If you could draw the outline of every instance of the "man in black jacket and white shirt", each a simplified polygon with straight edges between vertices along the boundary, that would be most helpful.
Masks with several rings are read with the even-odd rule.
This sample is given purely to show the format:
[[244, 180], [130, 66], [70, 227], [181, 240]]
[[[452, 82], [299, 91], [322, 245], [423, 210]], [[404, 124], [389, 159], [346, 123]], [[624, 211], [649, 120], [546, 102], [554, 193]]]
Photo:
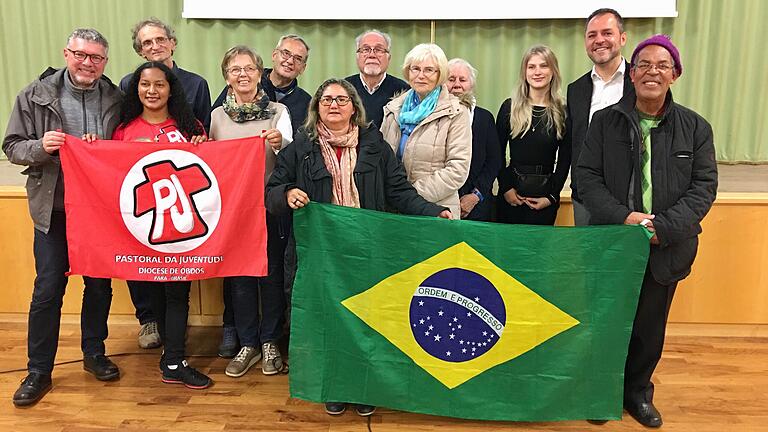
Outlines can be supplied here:
[[662, 353], [667, 318], [677, 283], [688, 275], [697, 252], [700, 223], [713, 204], [717, 188], [717, 169], [712, 129], [709, 123], [697, 113], [674, 102], [669, 87], [683, 72], [678, 50], [667, 36], [655, 35], [640, 43], [632, 55], [630, 75], [636, 93], [625, 95], [619, 103], [598, 112], [593, 117], [579, 161], [576, 176], [592, 224], [641, 224], [652, 232], [649, 259], [641, 289], [625, 366], [624, 407], [638, 422], [648, 427], [661, 427], [661, 415], [653, 404], [654, 388], [651, 377]]
[[574, 218], [576, 226], [584, 226], [589, 224], [589, 215], [580, 198], [575, 174], [579, 154], [587, 134], [587, 129], [594, 113], [619, 101], [623, 95], [633, 91], [629, 76], [628, 64], [621, 54], [621, 49], [625, 46], [627, 37], [621, 15], [613, 9], [603, 8], [595, 11], [588, 17], [585, 34], [585, 48], [588, 56], [595, 66], [567, 87], [567, 131], [566, 142], [570, 141], [572, 150], [571, 177], [572, 202], [574, 210]]

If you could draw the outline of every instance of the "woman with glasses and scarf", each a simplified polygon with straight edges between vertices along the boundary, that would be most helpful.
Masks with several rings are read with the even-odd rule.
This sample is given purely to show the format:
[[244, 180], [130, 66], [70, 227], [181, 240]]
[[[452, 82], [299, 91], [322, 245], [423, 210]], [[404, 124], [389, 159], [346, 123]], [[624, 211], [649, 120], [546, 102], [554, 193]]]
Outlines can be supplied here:
[[509, 151], [509, 165], [501, 170], [498, 177], [499, 185], [497, 204], [497, 221], [505, 223], [543, 225], [554, 225], [559, 205], [560, 195], [570, 168], [571, 154], [570, 140], [565, 140], [566, 129], [564, 101], [560, 93], [561, 77], [556, 56], [547, 46], [537, 45], [527, 50], [522, 59], [517, 87], [513, 96], [505, 100], [499, 109], [496, 122], [502, 157]]
[[[225, 278], [225, 307], [231, 308], [234, 327], [225, 327], [225, 333], [234, 331], [241, 347], [225, 369], [226, 376], [241, 377], [261, 359], [264, 375], [273, 375], [283, 370], [284, 364], [276, 342], [282, 335], [282, 319], [285, 307], [283, 292], [283, 255], [286, 239], [281, 233], [279, 221], [268, 211], [266, 215], [267, 236], [268, 273], [265, 277], [237, 276]], [[249, 47], [240, 44], [226, 51], [221, 64], [221, 71], [228, 86], [227, 94], [222, 105], [211, 112], [210, 138], [220, 140], [257, 136], [265, 138], [265, 184], [272, 172], [278, 152], [291, 142], [293, 133], [289, 113], [284, 105], [270, 101], [260, 84], [264, 68], [262, 58]]]
[[[139, 66], [132, 76], [122, 106], [121, 123], [112, 135], [112, 140], [154, 142], [189, 142], [195, 145], [207, 140], [203, 125], [195, 118], [191, 108], [188, 104], [181, 83], [171, 70], [161, 62], [148, 62]], [[190, 281], [159, 282], [127, 281], [132, 292], [139, 290], [148, 290], [154, 315], [157, 319], [158, 330], [164, 345], [164, 351], [160, 359], [160, 368], [162, 372], [162, 382], [170, 384], [182, 384], [191, 389], [205, 389], [213, 383], [209, 377], [188, 365], [185, 359], [185, 340], [189, 306]]]
[[382, 134], [404, 166], [409, 180], [422, 197], [431, 202], [448, 207], [454, 219], [460, 219], [461, 212], [458, 192], [468, 177], [472, 152], [472, 141], [471, 122], [468, 108], [460, 103], [459, 99], [443, 86], [448, 77], [447, 59], [442, 49], [434, 44], [419, 44], [406, 55], [402, 73], [412, 88], [384, 106], [384, 118], [381, 128]]
[[[267, 185], [266, 208], [275, 214], [283, 214], [303, 207], [311, 201], [382, 211], [392, 207], [405, 214], [425, 215], [449, 218], [451, 214], [447, 208], [431, 203], [422, 198], [407, 180], [404, 170], [377, 129], [366, 121], [366, 115], [361, 99], [352, 85], [345, 80], [332, 78], [322, 83], [311, 100], [306, 122], [299, 130], [293, 143], [278, 154], [276, 166]], [[348, 404], [342, 402], [326, 402], [326, 413], [333, 415], [343, 414]], [[372, 415], [376, 407], [367, 405], [357, 405], [356, 412], [362, 416]]]

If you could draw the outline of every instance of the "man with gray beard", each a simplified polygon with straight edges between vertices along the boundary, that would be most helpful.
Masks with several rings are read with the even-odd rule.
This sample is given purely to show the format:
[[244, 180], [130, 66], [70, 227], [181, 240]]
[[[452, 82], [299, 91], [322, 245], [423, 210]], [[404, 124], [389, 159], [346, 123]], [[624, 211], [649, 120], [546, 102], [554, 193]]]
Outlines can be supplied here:
[[356, 38], [357, 65], [361, 73], [344, 78], [354, 86], [361, 98], [366, 111], [366, 119], [373, 122], [377, 128], [381, 126], [383, 118], [383, 108], [395, 95], [407, 90], [411, 87], [404, 81], [386, 73], [391, 59], [390, 49], [391, 45], [391, 39], [389, 34], [373, 29], [364, 32]]
[[[28, 176], [26, 184], [30, 212], [34, 223], [34, 251], [36, 273], [28, 321], [28, 374], [12, 398], [16, 407], [34, 405], [53, 387], [51, 378], [58, 342], [62, 306], [69, 268], [64, 201], [64, 187], [59, 150], [65, 143], [65, 133], [90, 141], [100, 138], [110, 139], [119, 121], [121, 92], [103, 73], [108, 60], [108, 41], [95, 29], [76, 29], [69, 37], [63, 52], [67, 67], [59, 70], [50, 68], [17, 95], [2, 146], [11, 163], [28, 166], [22, 173]], [[119, 368], [106, 357], [104, 341], [108, 335], [107, 322], [112, 294], [110, 279], [84, 277], [84, 289], [81, 314], [81, 347], [84, 355], [83, 366], [99, 380], [110, 380], [119, 378]]]

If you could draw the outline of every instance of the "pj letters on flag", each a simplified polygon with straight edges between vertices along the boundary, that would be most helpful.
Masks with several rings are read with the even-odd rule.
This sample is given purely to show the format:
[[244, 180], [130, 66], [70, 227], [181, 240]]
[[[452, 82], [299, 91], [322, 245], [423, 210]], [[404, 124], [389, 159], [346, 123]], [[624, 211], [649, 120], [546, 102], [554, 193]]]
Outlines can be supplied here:
[[616, 226], [565, 228], [480, 223], [398, 215], [313, 203], [293, 216], [299, 267], [293, 293], [290, 395], [315, 402], [348, 401], [423, 413], [477, 419], [533, 421], [622, 417], [623, 369], [637, 301], [649, 251], [648, 236], [641, 227]]
[[161, 143], [102, 141], [88, 143], [68, 135], [66, 143], [60, 151], [65, 183], [65, 209], [67, 217], [67, 235], [71, 273], [99, 277], [113, 277], [131, 280], [164, 281], [188, 280], [237, 275], [263, 276], [267, 269], [264, 193], [264, 140], [258, 137], [226, 141], [206, 142], [196, 146], [186, 143]]

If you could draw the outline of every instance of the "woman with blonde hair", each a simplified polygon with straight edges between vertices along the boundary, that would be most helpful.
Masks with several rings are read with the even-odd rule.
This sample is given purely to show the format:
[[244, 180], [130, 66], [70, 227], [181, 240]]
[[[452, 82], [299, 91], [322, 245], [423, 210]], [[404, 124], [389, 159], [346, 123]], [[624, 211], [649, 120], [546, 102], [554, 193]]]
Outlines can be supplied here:
[[388, 103], [384, 108], [384, 117], [381, 127], [382, 134], [404, 166], [408, 179], [422, 197], [431, 202], [448, 207], [454, 219], [460, 219], [461, 212], [458, 192], [468, 177], [472, 152], [472, 135], [469, 111], [444, 85], [448, 77], [448, 61], [442, 49], [434, 44], [419, 44], [406, 55], [403, 67], [403, 74], [411, 88]]
[[571, 147], [564, 138], [566, 134], [565, 107], [560, 91], [562, 81], [556, 56], [548, 46], [536, 45], [527, 50], [521, 62], [519, 81], [513, 97], [504, 101], [499, 110], [496, 121], [496, 126], [503, 156], [509, 148], [509, 164], [499, 172], [499, 194], [497, 209], [497, 221], [507, 223], [546, 225], [554, 225], [559, 205], [559, 197], [570, 167]]

